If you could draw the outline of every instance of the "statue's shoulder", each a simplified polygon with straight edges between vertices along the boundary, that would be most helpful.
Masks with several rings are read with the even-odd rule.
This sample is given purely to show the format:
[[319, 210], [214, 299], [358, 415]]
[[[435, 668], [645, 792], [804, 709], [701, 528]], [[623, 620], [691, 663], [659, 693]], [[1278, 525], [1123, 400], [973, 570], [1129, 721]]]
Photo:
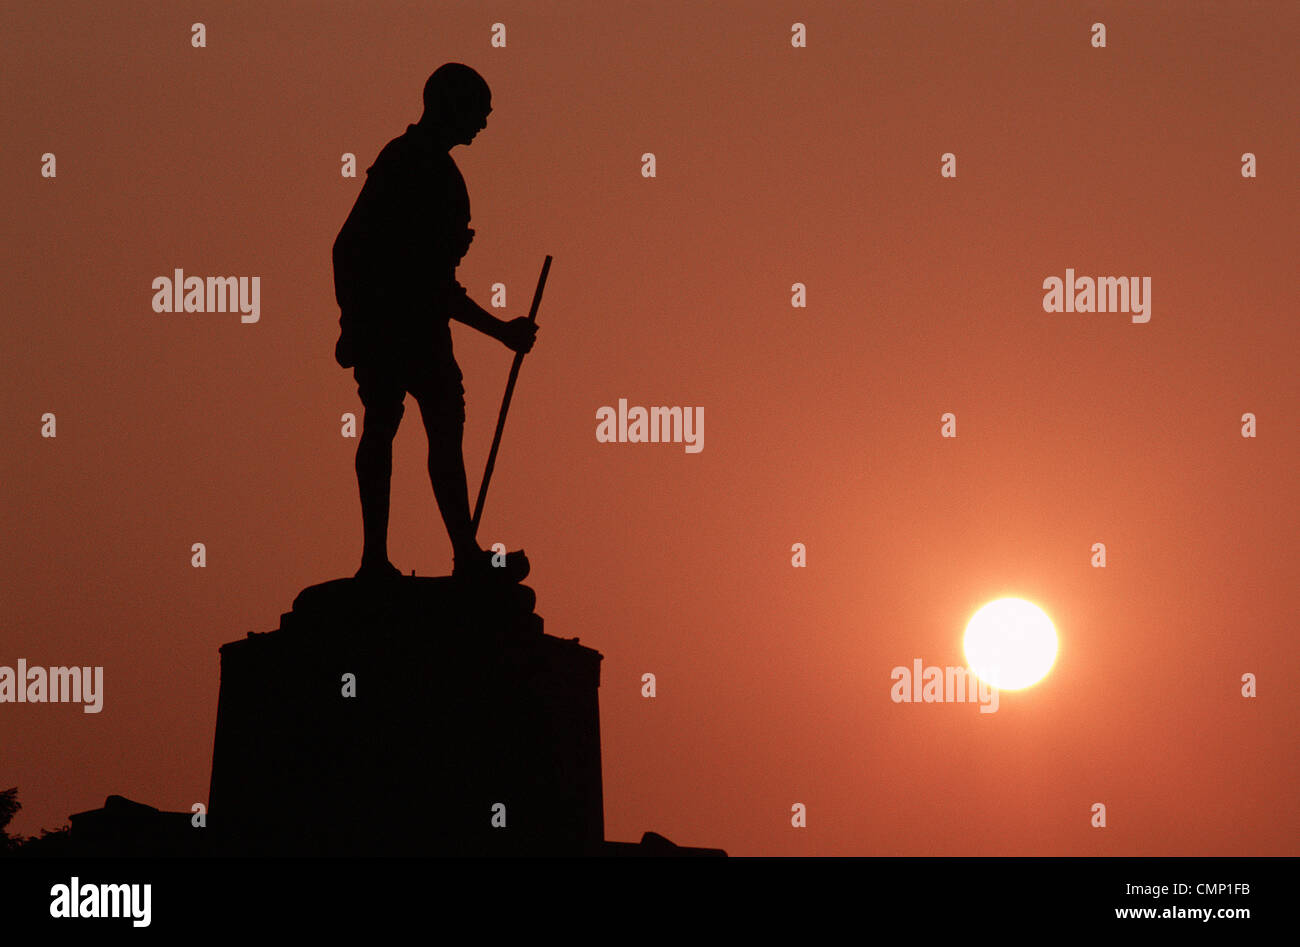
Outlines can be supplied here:
[[409, 130], [392, 139], [381, 149], [374, 162], [367, 170], [367, 176], [389, 177], [408, 173], [416, 156], [416, 147]]

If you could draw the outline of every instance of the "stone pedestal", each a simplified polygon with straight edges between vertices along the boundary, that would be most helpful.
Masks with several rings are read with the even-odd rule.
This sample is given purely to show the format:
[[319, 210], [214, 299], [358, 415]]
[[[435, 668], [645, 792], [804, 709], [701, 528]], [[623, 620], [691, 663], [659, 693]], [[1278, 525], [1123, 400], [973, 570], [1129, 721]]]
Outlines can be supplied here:
[[232, 854], [350, 855], [596, 854], [602, 851], [604, 833], [598, 702], [600, 654], [571, 640], [545, 635], [531, 588], [514, 585], [475, 589], [449, 578], [402, 578], [377, 583], [343, 579], [306, 588], [275, 629], [221, 647], [221, 679], [208, 822], [221, 850]]

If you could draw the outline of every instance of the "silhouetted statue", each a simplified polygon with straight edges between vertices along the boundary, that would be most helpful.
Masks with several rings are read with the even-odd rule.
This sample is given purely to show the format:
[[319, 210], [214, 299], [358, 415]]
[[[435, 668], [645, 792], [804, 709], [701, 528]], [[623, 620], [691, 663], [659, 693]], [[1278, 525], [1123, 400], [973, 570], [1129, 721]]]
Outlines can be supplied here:
[[385, 146], [367, 172], [367, 179], [333, 246], [333, 264], [341, 330], [334, 357], [343, 368], [353, 367], [365, 416], [355, 459], [365, 536], [359, 578], [401, 576], [388, 559], [387, 544], [393, 440], [403, 414], [405, 394], [409, 391], [419, 405], [429, 444], [428, 469], [439, 510], [452, 543], [455, 575], [472, 577], [493, 575], [518, 582], [529, 569], [522, 550], [508, 553], [505, 568], [491, 568], [492, 553], [479, 548], [470, 512], [462, 447], [465, 410], [461, 372], [453, 356], [449, 319], [454, 319], [496, 338], [517, 353], [531, 350], [538, 327], [528, 319], [500, 320], [471, 300], [454, 275], [473, 238], [468, 195], [463, 178], [448, 151], [457, 144], [469, 145], [491, 112], [490, 88], [476, 71], [457, 62], [439, 67], [424, 84], [421, 120]]

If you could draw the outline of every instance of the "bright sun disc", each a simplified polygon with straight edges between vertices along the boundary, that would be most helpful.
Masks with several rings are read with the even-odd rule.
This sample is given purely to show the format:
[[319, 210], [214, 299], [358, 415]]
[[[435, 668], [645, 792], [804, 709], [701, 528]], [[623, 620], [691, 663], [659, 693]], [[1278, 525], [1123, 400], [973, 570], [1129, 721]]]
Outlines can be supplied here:
[[1003, 598], [985, 605], [972, 617], [965, 631], [963, 646], [968, 664], [980, 679], [999, 689], [1020, 689], [1036, 683], [1044, 677], [1052, 667], [1058, 648], [1057, 636], [1051, 621], [1045, 612], [1028, 601], [1015, 598]]

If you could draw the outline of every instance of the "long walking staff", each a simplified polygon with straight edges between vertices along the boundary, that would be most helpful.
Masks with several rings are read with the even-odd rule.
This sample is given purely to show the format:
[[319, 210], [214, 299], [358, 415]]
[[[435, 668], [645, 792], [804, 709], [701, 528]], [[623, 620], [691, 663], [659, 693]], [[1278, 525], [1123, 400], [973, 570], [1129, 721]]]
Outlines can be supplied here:
[[[523, 352], [517, 352], [513, 361], [491, 448], [486, 465], [482, 482], [473, 513], [472, 524], [475, 536], [480, 521], [490, 480], [501, 440], [507, 413], [524, 356]], [[530, 309], [529, 321], [535, 323], [544, 287], [552, 260], [552, 256], [546, 255]]]

